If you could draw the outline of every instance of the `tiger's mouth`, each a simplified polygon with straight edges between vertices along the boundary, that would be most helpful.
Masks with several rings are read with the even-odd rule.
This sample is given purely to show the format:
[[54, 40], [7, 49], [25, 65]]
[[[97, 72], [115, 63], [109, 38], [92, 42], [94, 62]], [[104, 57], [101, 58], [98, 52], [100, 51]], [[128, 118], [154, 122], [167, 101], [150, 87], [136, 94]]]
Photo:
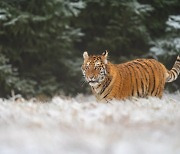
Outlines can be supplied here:
[[88, 84], [92, 86], [96, 86], [99, 82], [98, 80], [91, 80], [87, 82], [89, 83]]
[[98, 80], [92, 81], [94, 80], [88, 81], [89, 84], [93, 83], [91, 84], [95, 83], [98, 83]]

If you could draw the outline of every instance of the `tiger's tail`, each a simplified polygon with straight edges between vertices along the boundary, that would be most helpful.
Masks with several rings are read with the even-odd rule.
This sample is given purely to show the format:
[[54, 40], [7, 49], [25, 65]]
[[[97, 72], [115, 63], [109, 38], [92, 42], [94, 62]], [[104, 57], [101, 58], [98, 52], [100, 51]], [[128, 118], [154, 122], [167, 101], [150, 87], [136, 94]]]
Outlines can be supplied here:
[[177, 79], [177, 78], [180, 73], [180, 57], [178, 54], [177, 60], [176, 60], [174, 65], [172, 69], [169, 71], [168, 70], [168, 75], [166, 79], [166, 82], [171, 82]]

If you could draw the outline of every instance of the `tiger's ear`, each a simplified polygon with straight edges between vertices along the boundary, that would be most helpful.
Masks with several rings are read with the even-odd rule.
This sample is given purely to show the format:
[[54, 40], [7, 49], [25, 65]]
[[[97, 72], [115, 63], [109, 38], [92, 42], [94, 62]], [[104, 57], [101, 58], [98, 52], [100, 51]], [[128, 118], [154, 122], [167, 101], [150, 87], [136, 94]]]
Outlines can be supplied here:
[[85, 60], [90, 56], [88, 56], [88, 52], [86, 50], [83, 54], [84, 61]]
[[104, 58], [104, 63], [107, 64], [108, 51], [106, 49], [105, 52], [102, 53], [102, 56], [104, 57], [103, 60]]
[[108, 51], [106, 49], [105, 52], [102, 53], [102, 57], [103, 55], [106, 59], [108, 56]]

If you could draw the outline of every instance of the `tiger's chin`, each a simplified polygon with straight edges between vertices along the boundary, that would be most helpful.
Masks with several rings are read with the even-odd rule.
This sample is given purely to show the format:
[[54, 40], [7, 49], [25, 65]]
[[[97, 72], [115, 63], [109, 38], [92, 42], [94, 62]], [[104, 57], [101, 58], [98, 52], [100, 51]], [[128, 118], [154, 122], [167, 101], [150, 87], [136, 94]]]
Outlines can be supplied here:
[[88, 82], [90, 86], [94, 87], [98, 86], [99, 82], [95, 81], [91, 81], [89, 82]]

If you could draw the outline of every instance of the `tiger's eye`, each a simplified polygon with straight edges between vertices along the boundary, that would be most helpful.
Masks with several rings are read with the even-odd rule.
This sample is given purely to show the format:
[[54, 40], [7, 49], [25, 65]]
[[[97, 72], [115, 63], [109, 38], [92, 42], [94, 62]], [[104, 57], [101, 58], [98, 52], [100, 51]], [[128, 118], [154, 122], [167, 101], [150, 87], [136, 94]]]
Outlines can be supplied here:
[[85, 69], [88, 69], [90, 64], [90, 62], [87, 62], [85, 66]]
[[96, 65], [94, 66], [99, 67], [101, 63], [99, 61], [94, 64]]

